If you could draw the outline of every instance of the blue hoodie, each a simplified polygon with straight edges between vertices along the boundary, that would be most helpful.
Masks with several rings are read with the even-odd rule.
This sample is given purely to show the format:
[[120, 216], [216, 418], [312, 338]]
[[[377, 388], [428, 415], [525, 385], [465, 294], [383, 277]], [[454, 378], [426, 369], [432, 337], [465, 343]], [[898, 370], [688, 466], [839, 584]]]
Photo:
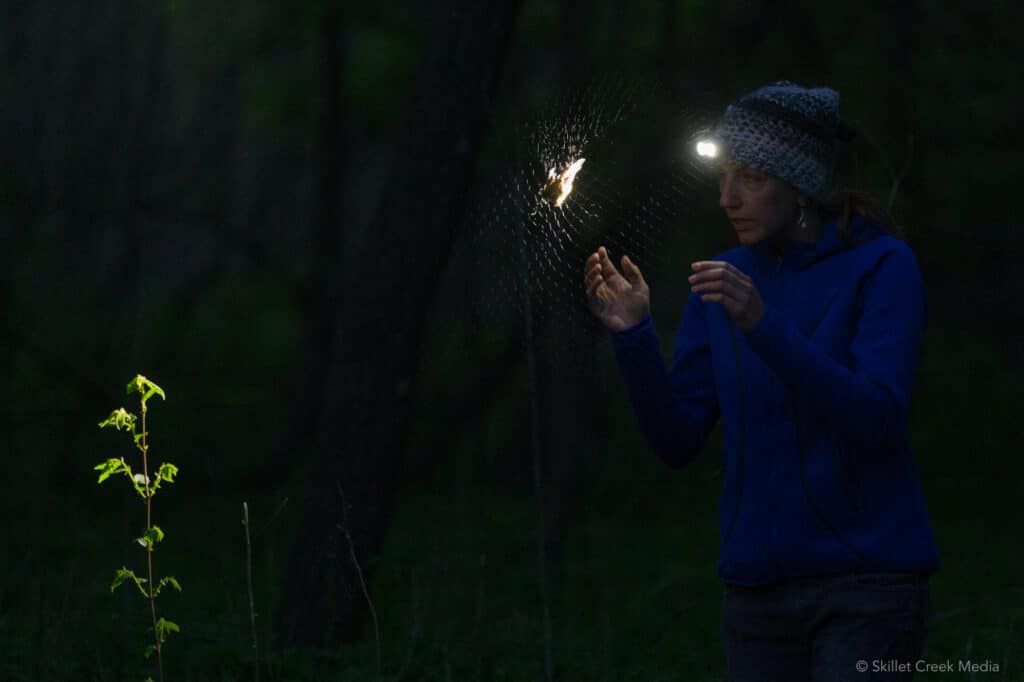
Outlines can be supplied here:
[[689, 295], [667, 373], [651, 317], [610, 338], [642, 434], [655, 454], [672, 467], [681, 467], [698, 455], [720, 415], [723, 419], [723, 485], [718, 510], [721, 533], [720, 577], [729, 584], [760, 585], [787, 577], [848, 571], [935, 572], [939, 564], [936, 542], [907, 441], [909, 403], [927, 317], [927, 300], [923, 280], [910, 247], [856, 215], [848, 227], [853, 246], [843, 244], [834, 219], [824, 225], [816, 243], [788, 241], [779, 255], [765, 242], [734, 248], [713, 258], [730, 263], [751, 277], [765, 305], [764, 316], [750, 333], [742, 333], [720, 304], [700, 301], [700, 291]]

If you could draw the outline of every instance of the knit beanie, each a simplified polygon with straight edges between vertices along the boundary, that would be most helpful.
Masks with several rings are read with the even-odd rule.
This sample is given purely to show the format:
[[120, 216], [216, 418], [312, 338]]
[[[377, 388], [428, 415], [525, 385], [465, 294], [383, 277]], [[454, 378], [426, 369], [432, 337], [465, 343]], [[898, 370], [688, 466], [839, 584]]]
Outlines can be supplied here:
[[714, 136], [724, 147], [727, 158], [775, 176], [787, 182], [814, 201], [821, 202], [828, 198], [835, 183], [840, 141], [849, 141], [853, 131], [838, 116], [839, 93], [826, 87], [807, 89], [785, 80], [762, 87], [741, 97], [728, 106], [715, 128]]

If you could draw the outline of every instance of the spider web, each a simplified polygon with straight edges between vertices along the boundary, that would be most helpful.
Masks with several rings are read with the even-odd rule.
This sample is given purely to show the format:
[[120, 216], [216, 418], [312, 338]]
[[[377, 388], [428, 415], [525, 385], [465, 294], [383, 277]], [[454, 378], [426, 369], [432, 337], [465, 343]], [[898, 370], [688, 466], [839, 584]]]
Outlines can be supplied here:
[[[524, 320], [529, 310], [541, 367], [587, 363], [595, 341], [608, 332], [588, 310], [583, 281], [585, 259], [603, 244], [618, 269], [622, 255], [628, 255], [640, 268], [648, 282], [666, 265], [675, 235], [685, 224], [693, 206], [708, 202], [708, 172], [692, 150], [707, 127], [708, 117], [688, 111], [655, 83], [605, 79], [559, 97], [530, 120], [513, 124], [505, 137], [493, 140], [481, 166], [477, 187], [454, 247], [448, 275], [449, 299], [443, 317], [457, 319], [471, 341], [494, 344], [523, 339]], [[552, 170], [557, 174], [581, 157], [585, 161], [566, 200], [557, 207], [546, 192]]]

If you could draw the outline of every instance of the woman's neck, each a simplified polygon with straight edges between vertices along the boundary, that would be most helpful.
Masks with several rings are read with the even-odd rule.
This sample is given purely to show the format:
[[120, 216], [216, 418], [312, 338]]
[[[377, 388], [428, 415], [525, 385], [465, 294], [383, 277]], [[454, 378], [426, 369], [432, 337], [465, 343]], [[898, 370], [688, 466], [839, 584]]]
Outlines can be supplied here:
[[773, 248], [780, 252], [784, 250], [786, 242], [791, 241], [812, 243], [817, 241], [821, 232], [821, 222], [815, 212], [809, 210], [805, 213], [806, 219], [806, 228], [802, 230], [798, 223], [794, 223], [772, 236], [771, 241]]

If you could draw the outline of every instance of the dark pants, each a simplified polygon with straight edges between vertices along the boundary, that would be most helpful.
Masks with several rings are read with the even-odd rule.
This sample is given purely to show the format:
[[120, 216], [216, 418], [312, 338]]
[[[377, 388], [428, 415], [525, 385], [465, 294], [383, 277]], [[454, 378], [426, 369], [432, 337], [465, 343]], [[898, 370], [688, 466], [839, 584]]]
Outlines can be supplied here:
[[725, 586], [722, 615], [723, 639], [730, 682], [860, 682], [883, 680], [911, 680], [923, 648], [931, 606], [927, 575], [903, 573], [846, 574], [793, 578], [765, 587]]

